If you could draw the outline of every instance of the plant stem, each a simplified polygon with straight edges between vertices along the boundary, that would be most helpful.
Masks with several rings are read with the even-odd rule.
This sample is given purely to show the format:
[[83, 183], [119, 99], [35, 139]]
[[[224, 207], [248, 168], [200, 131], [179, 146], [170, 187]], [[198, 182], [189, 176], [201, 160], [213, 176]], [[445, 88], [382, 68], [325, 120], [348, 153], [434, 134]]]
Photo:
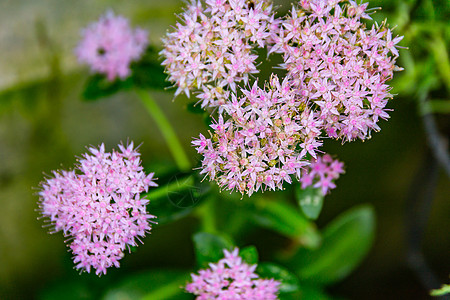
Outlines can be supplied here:
[[196, 213], [199, 218], [201, 223], [202, 231], [212, 233], [217, 233], [218, 231], [216, 227], [216, 222], [215, 217], [216, 219], [215, 206], [215, 199], [212, 197], [208, 197], [197, 209]]
[[181, 145], [178, 139], [172, 126], [163, 113], [163, 112], [152, 97], [150, 96], [149, 92], [141, 89], [136, 89], [137, 94], [144, 104], [147, 110], [157, 124], [173, 156], [178, 167], [182, 171], [187, 171], [191, 169], [191, 165], [188, 158]]
[[187, 190], [193, 187], [195, 184], [193, 176], [189, 176], [189, 177], [181, 179], [180, 181], [176, 180], [175, 181], [162, 186], [158, 186], [158, 188], [154, 189], [146, 194], [146, 198], [147, 197], [153, 201], [159, 199], [163, 197], [167, 197], [169, 193], [181, 192], [182, 191]]

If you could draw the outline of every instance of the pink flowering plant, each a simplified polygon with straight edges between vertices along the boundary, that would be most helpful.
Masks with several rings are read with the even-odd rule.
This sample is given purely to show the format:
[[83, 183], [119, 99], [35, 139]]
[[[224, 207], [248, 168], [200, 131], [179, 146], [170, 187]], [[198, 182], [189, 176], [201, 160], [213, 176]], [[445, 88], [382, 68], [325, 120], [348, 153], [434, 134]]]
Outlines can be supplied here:
[[394, 65], [399, 54], [396, 47], [403, 37], [394, 37], [385, 20], [381, 25], [374, 24], [368, 29], [363, 19], [371, 19], [367, 3], [358, 5], [355, 1], [337, 1], [300, 1], [299, 5], [293, 7], [291, 12], [272, 34], [273, 43], [269, 52], [281, 53], [284, 61], [281, 65], [291, 77], [296, 90], [312, 104], [315, 113], [322, 123], [322, 127], [327, 136], [349, 142], [357, 138], [364, 140], [371, 137], [371, 131], [379, 131], [378, 120], [389, 118], [386, 106], [392, 96], [389, 92], [391, 88], [385, 83], [393, 77], [393, 72], [402, 69]]
[[76, 169], [72, 171], [54, 171], [53, 176], [42, 183], [42, 189], [39, 193], [40, 199], [40, 208], [42, 215], [50, 220], [53, 232], [61, 231], [68, 239], [76, 268], [89, 273], [94, 268], [97, 275], [106, 274], [106, 269], [112, 266], [119, 267], [119, 260], [123, 258], [125, 249], [137, 245], [136, 241], [140, 241], [151, 228], [155, 216], [148, 213], [145, 208], [149, 201], [139, 195], [158, 185], [153, 180], [153, 173], [146, 175], [143, 171], [138, 153], [132, 142], [128, 146], [119, 145], [120, 151], [106, 152], [103, 143], [98, 149], [93, 147], [89, 148], [90, 154], [84, 154]]
[[257, 265], [248, 265], [239, 255], [239, 249], [237, 247], [232, 251], [223, 250], [225, 257], [217, 262], [217, 264], [210, 264], [208, 269], [201, 269], [198, 274], [191, 274], [192, 282], [186, 285], [186, 291], [197, 296], [196, 299], [246, 299], [250, 300], [267, 299], [277, 299], [277, 294], [280, 286], [280, 282], [273, 279], [261, 279], [255, 272]]
[[261, 0], [249, 2], [242, 0], [207, 0], [205, 4], [193, 1], [187, 7], [173, 31], [168, 33], [163, 40], [164, 48], [161, 52], [165, 59], [162, 63], [166, 68], [170, 81], [174, 83], [177, 89], [175, 95], [183, 93], [188, 96], [193, 92], [197, 93], [201, 107], [215, 107], [226, 103], [230, 96], [230, 92], [236, 92], [236, 86], [240, 83], [248, 84], [250, 74], [258, 73], [256, 48], [263, 48], [267, 43], [275, 21], [271, 1]]
[[[133, 143], [119, 146], [119, 151], [106, 152], [104, 145], [89, 148], [72, 171], [55, 171], [41, 183], [39, 194], [39, 210], [42, 217], [50, 222], [51, 232], [62, 231], [77, 270], [95, 273], [111, 285], [90, 297], [163, 299], [329, 299], [327, 287], [342, 280], [358, 267], [371, 248], [375, 233], [375, 212], [370, 204], [353, 207], [326, 223], [320, 217], [327, 195], [338, 189], [339, 179], [345, 172], [344, 163], [327, 151], [335, 153], [348, 142], [366, 141], [381, 128], [380, 120], [389, 120], [389, 105], [394, 96], [388, 83], [401, 68], [396, 65], [402, 37], [395, 34], [385, 21], [378, 23], [372, 20], [375, 11], [368, 4], [347, 0], [300, 0], [283, 17], [270, 0], [208, 0], [188, 2], [179, 15], [176, 24], [167, 30], [159, 45], [149, 45], [149, 31], [132, 26], [126, 18], [109, 11], [82, 31], [82, 38], [75, 50], [78, 61], [91, 69], [82, 95], [85, 100], [96, 100], [120, 92], [139, 100], [154, 121], [173, 159], [173, 163], [139, 154]], [[187, 127], [202, 117], [205, 121], [191, 140], [179, 139], [174, 127], [153, 97], [154, 91], [178, 98], [168, 105], [185, 106], [193, 113], [181, 121]], [[174, 248], [187, 263], [177, 267], [174, 257], [173, 269], [161, 268], [163, 260], [173, 261], [168, 255], [153, 260], [149, 251], [140, 255], [136, 245], [145, 241], [145, 245]], [[134, 262], [123, 255], [127, 250], [140, 259], [138, 273], [130, 275], [117, 268]], [[194, 241], [187, 246], [179, 245], [176, 237], [178, 225]], [[161, 229], [172, 234], [146, 236]], [[265, 242], [253, 237], [255, 231]], [[153, 140], [144, 142], [152, 145], [158, 142]], [[115, 279], [105, 279], [112, 272]]]
[[148, 44], [148, 32], [140, 28], [134, 29], [131, 28], [128, 20], [122, 16], [115, 16], [112, 11], [108, 11], [107, 13], [100, 17], [99, 21], [91, 24], [82, 31], [82, 39], [75, 50], [77, 56], [80, 63], [88, 64], [93, 72], [104, 74], [110, 82], [117, 78], [124, 79], [131, 75], [131, 71], [130, 66], [131, 62], [139, 59], [145, 50]]

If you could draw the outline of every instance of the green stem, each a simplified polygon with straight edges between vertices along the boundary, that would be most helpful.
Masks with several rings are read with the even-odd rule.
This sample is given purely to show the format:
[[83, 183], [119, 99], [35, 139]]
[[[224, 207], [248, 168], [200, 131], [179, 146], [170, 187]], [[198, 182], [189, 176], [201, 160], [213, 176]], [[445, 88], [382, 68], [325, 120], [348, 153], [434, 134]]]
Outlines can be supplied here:
[[194, 180], [193, 176], [189, 176], [178, 181], [178, 180], [175, 181], [170, 183], [163, 186], [159, 186], [158, 188], [154, 189], [146, 194], [147, 198], [153, 201], [160, 198], [165, 197], [171, 192], [180, 192], [193, 187], [195, 183]]
[[217, 233], [218, 231], [216, 227], [216, 222], [215, 217], [216, 219], [215, 206], [215, 200], [213, 197], [209, 197], [198, 208], [197, 211], [197, 215], [199, 218], [201, 223], [202, 231], [212, 233]]
[[157, 104], [147, 91], [140, 89], [136, 89], [136, 92], [139, 98], [141, 99], [150, 115], [152, 116], [160, 130], [172, 154], [179, 169], [183, 171], [187, 171], [191, 169], [191, 165], [187, 156], [183, 149], [177, 137], [173, 128]]

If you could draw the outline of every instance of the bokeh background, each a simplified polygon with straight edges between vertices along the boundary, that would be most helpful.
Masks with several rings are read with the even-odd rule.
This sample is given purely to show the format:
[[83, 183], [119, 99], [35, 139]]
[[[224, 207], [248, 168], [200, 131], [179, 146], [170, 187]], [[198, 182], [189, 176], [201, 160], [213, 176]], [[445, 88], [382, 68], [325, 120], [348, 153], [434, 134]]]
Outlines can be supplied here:
[[[175, 13], [180, 13], [184, 4], [176, 0], [136, 0], [132, 1], [92, 0], [65, 1], [57, 0], [0, 0], [0, 299], [46, 299], [71, 285], [73, 299], [87, 299], [95, 289], [99, 296], [128, 274], [152, 268], [195, 267], [191, 237], [198, 224], [189, 216], [168, 225], [157, 226], [135, 253], [124, 258], [120, 269], [108, 271], [108, 275], [101, 278], [87, 274], [80, 275], [74, 270], [62, 234], [48, 235], [48, 228], [42, 228], [43, 220], [39, 220], [37, 191], [41, 180], [54, 169], [71, 167], [87, 145], [98, 145], [103, 142], [109, 150], [121, 141], [133, 140], [140, 148], [146, 168], [154, 170], [173, 163], [168, 150], [156, 126], [133, 93], [123, 93], [95, 102], [81, 101], [81, 95], [89, 70], [77, 64], [73, 51], [80, 36], [80, 29], [97, 18], [109, 8], [131, 19], [133, 24], [149, 30], [151, 43], [160, 46], [165, 31], [177, 21]], [[450, 37], [450, 3], [446, 0], [397, 0], [393, 1], [370, 1], [370, 7], [384, 7], [374, 17], [379, 21], [387, 18], [391, 27], [398, 25], [394, 33], [407, 36], [400, 44], [410, 49], [401, 49], [398, 64], [406, 69], [391, 82], [395, 96], [388, 106], [393, 109], [390, 121], [381, 123], [381, 132], [374, 134], [372, 140], [342, 144], [327, 140], [325, 150], [338, 156], [346, 165], [346, 174], [337, 181], [338, 188], [326, 197], [323, 211], [317, 223], [321, 227], [341, 212], [357, 204], [370, 203], [375, 207], [377, 218], [376, 241], [367, 258], [348, 278], [328, 289], [331, 295], [351, 299], [428, 299], [427, 291], [408, 261], [410, 230], [417, 227], [424, 229], [423, 238], [419, 231], [411, 236], [419, 244], [427, 263], [440, 282], [450, 282], [450, 183], [448, 174], [434, 161], [423, 119], [424, 112], [431, 112], [444, 143], [449, 142], [450, 132], [449, 110], [450, 70], [448, 56]], [[186, 111], [187, 99], [180, 97], [175, 100], [170, 92], [152, 94], [169, 118], [193, 162], [199, 159], [190, 145], [191, 138], [207, 130], [202, 119]], [[279, 241], [272, 233], [261, 230], [249, 233], [248, 242], [256, 245], [263, 260], [271, 243]], [[282, 13], [289, 9], [289, 1], [275, 1]], [[411, 216], [411, 208], [416, 208], [417, 194], [422, 195], [417, 211]], [[423, 105], [428, 100], [438, 100], [439, 106]]]

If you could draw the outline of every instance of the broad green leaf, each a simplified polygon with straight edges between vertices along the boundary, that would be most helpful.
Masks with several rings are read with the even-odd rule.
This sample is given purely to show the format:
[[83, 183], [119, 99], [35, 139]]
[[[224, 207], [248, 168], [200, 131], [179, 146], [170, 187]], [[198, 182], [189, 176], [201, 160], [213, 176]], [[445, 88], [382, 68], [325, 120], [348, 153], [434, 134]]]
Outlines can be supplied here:
[[256, 270], [257, 273], [261, 278], [272, 279], [282, 282], [279, 288], [280, 293], [289, 293], [299, 291], [299, 280], [297, 276], [285, 268], [276, 264], [272, 263], [260, 263]]
[[298, 184], [296, 194], [299, 205], [306, 217], [312, 220], [316, 220], [320, 214], [323, 205], [324, 197], [320, 188], [308, 187], [302, 190]]
[[223, 250], [232, 250], [233, 244], [230, 240], [225, 237], [205, 232], [200, 232], [195, 234], [193, 238], [194, 243], [197, 262], [200, 268], [207, 267], [209, 263], [217, 261], [224, 257]]
[[314, 224], [305, 218], [295, 207], [280, 201], [268, 201], [261, 198], [255, 201], [253, 205], [249, 207], [249, 217], [258, 225], [271, 229], [284, 235], [295, 239], [302, 245], [306, 247], [312, 248], [316, 247], [320, 244], [321, 238]]
[[130, 276], [113, 288], [108, 291], [103, 298], [103, 300], [112, 300], [155, 299], [175, 300], [182, 299], [192, 299], [192, 295], [185, 292], [183, 287], [190, 279], [189, 271], [175, 270], [153, 270]]
[[302, 281], [310, 281], [320, 284], [331, 284], [344, 278], [355, 269], [366, 255], [370, 249], [374, 239], [375, 225], [375, 216], [373, 208], [368, 205], [363, 205], [349, 210], [338, 217], [333, 221], [324, 229], [322, 244], [317, 250], [300, 249], [291, 263]]
[[255, 246], [247, 246], [239, 251], [239, 255], [246, 263], [251, 265], [259, 263], [258, 262], [258, 254], [257, 250]]

